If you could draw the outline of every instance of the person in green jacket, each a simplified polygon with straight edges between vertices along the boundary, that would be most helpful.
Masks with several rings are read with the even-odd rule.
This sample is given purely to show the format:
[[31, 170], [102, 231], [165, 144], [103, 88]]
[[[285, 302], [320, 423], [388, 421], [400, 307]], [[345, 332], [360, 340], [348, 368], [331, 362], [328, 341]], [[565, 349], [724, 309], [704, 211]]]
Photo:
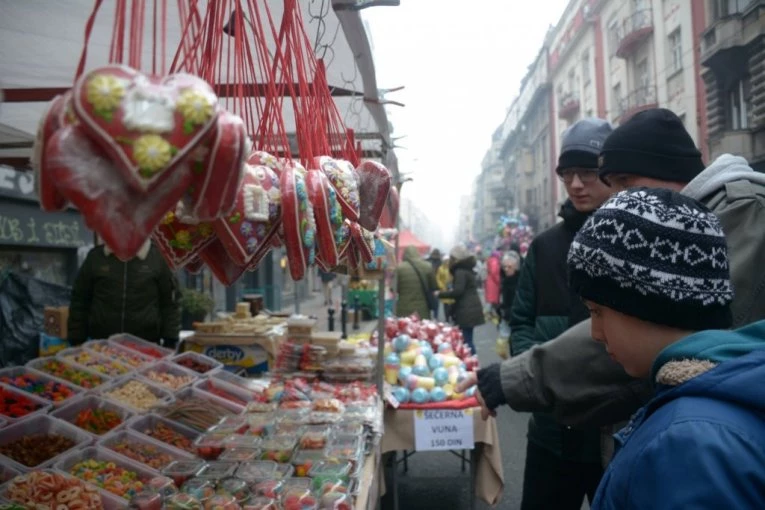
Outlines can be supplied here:
[[397, 294], [396, 311], [397, 317], [405, 317], [417, 313], [421, 319], [431, 319], [431, 298], [437, 287], [433, 270], [431, 264], [423, 259], [415, 246], [407, 246], [404, 250], [403, 260], [396, 269], [396, 290]]
[[156, 248], [148, 240], [135, 257], [126, 262], [121, 261], [104, 245], [97, 246], [90, 250], [77, 275], [72, 291], [68, 323], [68, 338], [73, 345], [78, 345], [89, 339], [104, 339], [116, 333], [128, 333], [143, 339], [157, 343], [163, 340], [165, 345], [173, 349], [177, 345], [180, 327], [179, 289], [177, 280]]

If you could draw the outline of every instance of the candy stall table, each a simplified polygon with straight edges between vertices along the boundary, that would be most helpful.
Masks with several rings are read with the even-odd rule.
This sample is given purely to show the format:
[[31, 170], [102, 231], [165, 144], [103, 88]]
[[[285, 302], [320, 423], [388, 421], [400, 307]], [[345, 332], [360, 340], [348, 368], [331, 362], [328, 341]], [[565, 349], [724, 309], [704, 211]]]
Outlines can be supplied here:
[[[504, 487], [504, 477], [496, 421], [492, 416], [486, 421], [481, 420], [479, 407], [467, 410], [472, 412], [475, 448], [471, 450], [467, 459], [462, 456], [465, 452], [453, 452], [459, 457], [469, 462], [470, 466], [471, 494], [471, 506], [475, 506], [476, 496], [491, 505], [497, 504]], [[381, 443], [381, 454], [392, 453], [395, 467], [415, 453], [415, 414], [418, 410], [386, 408], [384, 414], [384, 433]], [[394, 467], [391, 483], [394, 501], [394, 508], [398, 509], [397, 471]], [[402, 454], [403, 458], [397, 458]]]

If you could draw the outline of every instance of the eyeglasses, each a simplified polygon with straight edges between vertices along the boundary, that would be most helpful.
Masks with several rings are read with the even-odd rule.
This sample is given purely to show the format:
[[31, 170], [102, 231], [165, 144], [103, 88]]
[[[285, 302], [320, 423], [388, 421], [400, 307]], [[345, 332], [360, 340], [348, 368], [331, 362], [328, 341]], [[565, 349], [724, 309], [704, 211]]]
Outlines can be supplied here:
[[608, 174], [604, 176], [604, 180], [608, 185], [613, 187], [625, 189], [634, 186], [631, 184], [634, 180], [634, 176], [629, 174]]
[[578, 176], [581, 183], [586, 184], [595, 182], [598, 178], [598, 169], [567, 169], [560, 172], [559, 175], [560, 180], [566, 184], [570, 184], [574, 181], [574, 176]]

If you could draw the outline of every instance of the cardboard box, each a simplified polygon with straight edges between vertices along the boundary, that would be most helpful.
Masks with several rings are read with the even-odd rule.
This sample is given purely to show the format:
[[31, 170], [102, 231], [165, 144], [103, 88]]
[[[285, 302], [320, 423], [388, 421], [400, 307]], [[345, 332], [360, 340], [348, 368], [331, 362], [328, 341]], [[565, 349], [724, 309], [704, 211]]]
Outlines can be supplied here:
[[55, 354], [62, 350], [70, 347], [69, 342], [65, 339], [43, 333], [40, 333], [39, 342], [39, 356], [41, 357], [50, 356]]
[[48, 335], [62, 339], [66, 339], [68, 337], [67, 332], [67, 325], [69, 312], [69, 308], [67, 306], [59, 307], [52, 307], [46, 306], [44, 309], [44, 332]]
[[184, 350], [200, 353], [217, 360], [222, 363], [228, 368], [244, 369], [248, 374], [257, 374], [268, 370], [273, 367], [274, 360], [278, 347], [279, 341], [270, 337], [249, 335], [215, 334], [197, 333], [184, 341]]

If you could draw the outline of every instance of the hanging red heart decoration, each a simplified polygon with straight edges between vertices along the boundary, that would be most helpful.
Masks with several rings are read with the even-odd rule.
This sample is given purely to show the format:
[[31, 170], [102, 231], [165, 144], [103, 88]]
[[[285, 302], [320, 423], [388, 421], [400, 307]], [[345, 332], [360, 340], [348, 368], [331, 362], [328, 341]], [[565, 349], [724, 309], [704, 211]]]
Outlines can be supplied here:
[[316, 227], [313, 209], [309, 199], [305, 179], [306, 169], [294, 162], [285, 166], [280, 179], [280, 186], [282, 197], [283, 231], [283, 240], [286, 247], [291, 277], [296, 281], [302, 279], [308, 266], [313, 264], [315, 259]]
[[367, 160], [362, 162], [356, 170], [358, 176], [360, 204], [358, 223], [367, 230], [374, 231], [378, 228], [380, 219], [387, 200], [391, 187], [391, 175], [386, 167], [374, 161]]

